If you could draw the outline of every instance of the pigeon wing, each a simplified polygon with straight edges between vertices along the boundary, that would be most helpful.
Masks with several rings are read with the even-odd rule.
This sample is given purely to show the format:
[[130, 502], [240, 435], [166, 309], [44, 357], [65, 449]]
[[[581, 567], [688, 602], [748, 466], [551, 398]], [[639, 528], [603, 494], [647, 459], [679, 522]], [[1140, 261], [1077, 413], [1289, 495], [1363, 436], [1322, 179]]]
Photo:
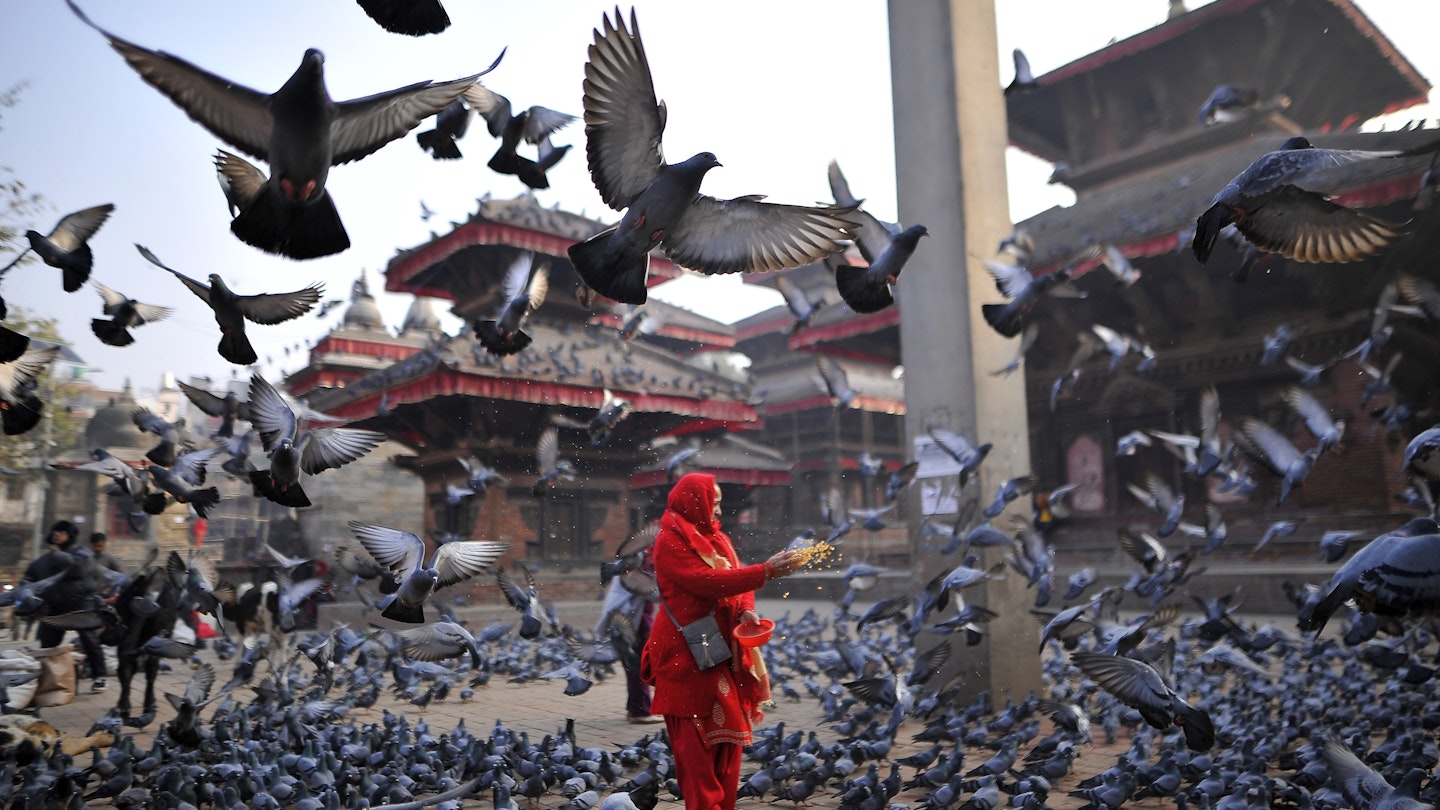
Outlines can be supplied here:
[[299, 317], [312, 309], [323, 293], [323, 285], [317, 283], [300, 290], [288, 293], [274, 294], [270, 293], [244, 296], [237, 296], [237, 304], [246, 319], [261, 325], [273, 325]]
[[1326, 739], [1323, 753], [1333, 778], [1340, 786], [1342, 794], [1356, 807], [1377, 807], [1381, 801], [1394, 791], [1390, 784], [1377, 772], [1364, 763], [1346, 744], [1336, 738]]
[[248, 399], [251, 421], [254, 427], [260, 434], [264, 450], [271, 452], [282, 437], [294, 437], [298, 427], [295, 415], [272, 385], [257, 373], [252, 376]]
[[209, 72], [171, 54], [149, 50], [113, 35], [93, 22], [70, 0], [66, 2], [76, 15], [107, 38], [111, 45], [142, 78], [183, 110], [188, 116], [222, 140], [259, 159], [268, 161], [268, 145], [273, 125], [273, 117], [268, 105], [269, 96]]
[[487, 88], [477, 81], [465, 90], [462, 95], [471, 108], [486, 119], [488, 132], [494, 137], [498, 138], [502, 137], [506, 125], [511, 118], [511, 105], [508, 98]]
[[543, 303], [548, 293], [550, 261], [543, 261], [535, 269], [533, 274], [530, 278], [528, 288], [526, 292], [528, 311], [532, 312], [538, 309]]
[[1332, 202], [1322, 195], [1287, 184], [1270, 192], [1244, 201], [1245, 215], [1236, 220], [1236, 227], [1259, 249], [1280, 254], [1297, 262], [1316, 263], [1341, 263], [1357, 261], [1374, 255], [1403, 233], [1398, 226]]
[[826, 356], [822, 355], [817, 356], [816, 365], [830, 395], [836, 398], [841, 398], [850, 388], [848, 384], [848, 376], [844, 369]]
[[786, 275], [778, 275], [776, 279], [777, 288], [782, 295], [790, 312], [797, 318], [803, 317], [811, 310], [811, 303], [801, 288]]
[[337, 104], [337, 113], [331, 124], [332, 166], [361, 159], [412, 130], [425, 118], [435, 115], [448, 106], [479, 78], [496, 68], [504, 56], [504, 50], [485, 71], [471, 76], [444, 82], [422, 82], [386, 92]]
[[583, 86], [583, 108], [585, 124], [587, 160], [592, 178], [604, 202], [614, 210], [626, 208], [657, 178], [664, 164], [661, 141], [666, 119], [665, 107], [656, 97], [649, 65], [633, 8], [628, 31], [617, 8], [614, 22], [606, 14], [602, 30], [595, 30], [593, 44], [589, 47]]
[[502, 568], [496, 572], [497, 583], [509, 603], [513, 608], [523, 611], [529, 607], [530, 600], [527, 590], [518, 583], [508, 571]]
[[210, 289], [208, 285], [184, 275], [164, 264], [146, 247], [136, 244], [136, 248], [146, 260], [157, 266], [170, 272], [175, 276], [194, 294], [208, 305], [210, 304]]
[[650, 548], [654, 543], [658, 535], [660, 526], [658, 522], [645, 526], [625, 540], [616, 552], [615, 557], [619, 559], [639, 552], [644, 549]]
[[201, 486], [204, 482], [207, 463], [219, 453], [221, 448], [216, 447], [190, 452], [177, 456], [170, 471], [192, 486]]
[[206, 415], [218, 417], [223, 416], [225, 411], [225, 399], [203, 389], [181, 382], [177, 381], [179, 386], [189, 400]]
[[450, 622], [440, 622], [395, 632], [402, 642], [402, 648], [406, 655], [416, 660], [434, 662], [452, 658], [465, 651], [468, 643], [474, 639], [467, 638], [468, 634], [464, 629]]
[[1025, 267], [1017, 264], [1007, 264], [988, 260], [985, 264], [987, 270], [995, 281], [997, 289], [1004, 297], [1013, 299], [1022, 296], [1033, 282], [1033, 277]]
[[862, 209], [857, 208], [847, 215], [858, 227], [849, 228], [862, 256], [868, 263], [873, 263], [880, 254], [890, 245], [893, 235], [898, 231]]
[[555, 470], [559, 460], [558, 439], [558, 429], [552, 426], [545, 430], [537, 442], [536, 449], [536, 455], [539, 475]]
[[114, 204], [104, 204], [68, 214], [60, 220], [47, 238], [57, 247], [67, 252], [72, 252], [87, 242], [98, 230], [114, 209]]
[[1266, 462], [1277, 474], [1284, 475], [1300, 458], [1300, 454], [1291, 442], [1269, 425], [1253, 417], [1248, 417], [1242, 422], [1241, 431]]
[[439, 572], [435, 588], [439, 589], [473, 577], [490, 569], [509, 547], [509, 543], [480, 541], [462, 541], [444, 544], [437, 550], [432, 565]]
[[1158, 672], [1152, 667], [1142, 662], [1120, 656], [1087, 652], [1077, 652], [1071, 655], [1072, 662], [1088, 677], [1123, 703], [1137, 709], [1156, 711], [1168, 711], [1172, 701], [1168, 690]]
[[368, 453], [386, 439], [384, 434], [374, 431], [346, 428], [316, 428], [307, 430], [301, 450], [300, 466], [305, 473], [313, 475], [327, 469], [334, 469], [354, 461]]
[[387, 569], [394, 575], [397, 582], [421, 565], [425, 546], [423, 542], [417, 535], [400, 530], [351, 520], [348, 524], [363, 547], [379, 564]]
[[216, 679], [215, 671], [210, 664], [205, 663], [195, 670], [188, 681], [185, 689], [184, 700], [193, 705], [198, 706], [204, 703], [208, 697]]
[[773, 271], [794, 268], [817, 261], [844, 248], [841, 242], [856, 225], [852, 218], [854, 210], [830, 206], [814, 207], [765, 203], [754, 197], [741, 197], [724, 201], [700, 194], [662, 241], [665, 254], [682, 266], [706, 274]]
[[1334, 429], [1334, 423], [1328, 410], [1324, 408], [1312, 394], [1297, 386], [1291, 386], [1282, 393], [1282, 397], [1301, 417], [1305, 422], [1309, 430], [1317, 437], [1323, 437]]
[[575, 115], [560, 112], [538, 105], [529, 107], [521, 137], [529, 144], [538, 144], [546, 140], [554, 133], [577, 119]]

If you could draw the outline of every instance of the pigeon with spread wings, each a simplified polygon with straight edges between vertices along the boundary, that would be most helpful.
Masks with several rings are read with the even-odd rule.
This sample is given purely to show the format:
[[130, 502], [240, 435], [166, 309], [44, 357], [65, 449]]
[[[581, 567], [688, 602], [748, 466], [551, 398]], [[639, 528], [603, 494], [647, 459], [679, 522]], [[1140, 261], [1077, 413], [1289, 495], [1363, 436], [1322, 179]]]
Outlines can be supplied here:
[[1136, 709], [1150, 726], [1164, 731], [1178, 725], [1183, 732], [1187, 747], [1194, 751], [1207, 751], [1215, 745], [1215, 732], [1213, 723], [1207, 712], [1191, 705], [1178, 695], [1155, 668], [1141, 661], [1120, 656], [1077, 651], [1071, 657], [1074, 664], [1089, 678], [1124, 704]]
[[826, 303], [823, 296], [812, 300], [806, 290], [784, 274], [776, 276], [776, 285], [795, 320], [790, 329], [790, 334], [793, 335], [810, 326], [812, 320]]
[[30, 250], [34, 250], [46, 264], [62, 270], [63, 285], [66, 292], [76, 292], [89, 277], [93, 264], [93, 256], [88, 243], [114, 209], [114, 204], [104, 204], [69, 214], [62, 218], [47, 236], [31, 229], [25, 233], [30, 245], [0, 271], [0, 277], [23, 258]]
[[443, 110], [480, 76], [497, 66], [500, 58], [486, 70], [472, 76], [441, 83], [427, 81], [353, 100], [337, 102], [330, 98], [324, 78], [324, 54], [313, 48], [306, 51], [298, 68], [279, 89], [269, 95], [214, 74], [169, 53], [148, 49], [111, 34], [90, 20], [71, 0], [66, 2], [82, 21], [99, 31], [139, 75], [213, 135], [270, 165], [272, 174], [231, 223], [231, 231], [244, 242], [265, 251], [295, 259], [309, 259], [341, 252], [349, 247], [349, 238], [326, 188], [329, 167], [361, 159], [415, 128], [422, 120]]
[[569, 248], [569, 255], [579, 275], [591, 289], [623, 303], [640, 304], [646, 302], [649, 252], [658, 245], [678, 265], [706, 274], [771, 271], [803, 266], [840, 249], [852, 226], [851, 209], [769, 204], [752, 195], [723, 201], [699, 193], [700, 184], [708, 171], [721, 165], [713, 153], [701, 152], [679, 163], [667, 164], [660, 147], [668, 110], [657, 98], [634, 10], [627, 28], [617, 7], [613, 22], [608, 14], [594, 36], [585, 70], [583, 102], [589, 172], [604, 202], [613, 209], [625, 211], [619, 223]]
[[893, 304], [893, 288], [921, 238], [929, 234], [924, 225], [915, 225], [903, 230], [896, 224], [883, 222], [859, 207], [861, 201], [853, 197], [837, 162], [832, 160], [829, 166], [829, 179], [836, 206], [855, 209], [849, 216], [858, 226], [851, 229], [857, 246], [868, 267], [856, 267], [840, 263], [833, 265], [836, 284], [842, 298], [851, 309], [859, 313], [877, 312]]
[[164, 319], [173, 312], [171, 308], [143, 303], [124, 295], [97, 281], [91, 281], [103, 300], [103, 315], [110, 316], [110, 320], [100, 318], [92, 319], [92, 331], [102, 342], [112, 346], [126, 346], [132, 344], [134, 339], [127, 329]]
[[830, 398], [834, 401], [834, 406], [837, 411], [848, 408], [860, 394], [850, 386], [847, 374], [843, 367], [828, 357], [821, 355], [816, 358], [816, 366], [821, 378], [822, 384]]
[[424, 623], [423, 603], [433, 592], [489, 571], [509, 547], [508, 542], [466, 541], [444, 543], [426, 557], [424, 541], [412, 532], [350, 520], [348, 525], [367, 552], [382, 566], [386, 568], [400, 588], [379, 603], [384, 617], [412, 624]]
[[275, 388], [258, 373], [250, 380], [249, 405], [252, 424], [260, 434], [264, 448], [270, 457], [270, 469], [251, 471], [250, 480], [258, 495], [285, 506], [306, 508], [312, 504], [300, 485], [300, 473], [312, 475], [353, 462], [372, 450], [385, 440], [385, 435], [374, 431], [337, 427], [301, 428], [299, 419]]
[[527, 318], [544, 302], [548, 289], [549, 260], [540, 261], [532, 251], [525, 251], [518, 256], [507, 271], [503, 281], [498, 308], [490, 319], [478, 320], [472, 324], [477, 340], [493, 355], [506, 356], [518, 353], [531, 344], [533, 338], [523, 330]]
[[245, 332], [246, 320], [263, 325], [271, 325], [290, 320], [306, 313], [318, 302], [323, 292], [323, 285], [315, 284], [290, 293], [274, 294], [238, 295], [228, 288], [216, 272], [208, 276], [209, 285], [194, 280], [165, 265], [147, 248], [137, 245], [140, 254], [153, 264], [170, 272], [213, 310], [215, 319], [223, 334], [217, 351], [226, 360], [237, 365], [251, 365], [257, 362], [258, 357]]
[[[464, 98], [473, 110], [485, 118], [490, 135], [501, 139], [501, 144], [487, 166], [498, 173], [515, 175], [531, 189], [545, 189], [549, 187], [547, 171], [559, 162], [569, 150], [571, 146], [555, 147], [549, 139], [552, 134], [575, 120], [576, 116], [536, 105], [514, 114], [509, 99], [477, 83], [465, 91]], [[516, 150], [521, 140], [537, 146], [538, 160], [533, 161], [517, 154]]]
[[43, 404], [36, 392], [37, 378], [54, 360], [60, 352], [59, 345], [37, 346], [32, 343], [19, 357], [9, 362], [0, 363], [0, 418], [3, 422], [4, 435], [18, 435], [29, 431], [39, 423], [43, 410]]

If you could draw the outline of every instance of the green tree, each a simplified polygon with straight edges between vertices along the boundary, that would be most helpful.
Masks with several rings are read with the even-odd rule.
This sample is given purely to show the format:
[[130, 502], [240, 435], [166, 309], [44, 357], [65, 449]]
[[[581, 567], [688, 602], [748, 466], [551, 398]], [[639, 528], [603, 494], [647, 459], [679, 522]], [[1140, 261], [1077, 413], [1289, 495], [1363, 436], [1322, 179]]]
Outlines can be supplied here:
[[[82, 393], [82, 386], [63, 373], [57, 375], [53, 364], [37, 380], [38, 393], [45, 406], [41, 422], [28, 432], [17, 436], [0, 436], [0, 466], [13, 470], [33, 471], [36, 466], [75, 446], [80, 440], [84, 427], [83, 422], [72, 413], [70, 406]], [[64, 343], [54, 320], [34, 317], [22, 308], [11, 306], [5, 326], [35, 338], [57, 343]]]

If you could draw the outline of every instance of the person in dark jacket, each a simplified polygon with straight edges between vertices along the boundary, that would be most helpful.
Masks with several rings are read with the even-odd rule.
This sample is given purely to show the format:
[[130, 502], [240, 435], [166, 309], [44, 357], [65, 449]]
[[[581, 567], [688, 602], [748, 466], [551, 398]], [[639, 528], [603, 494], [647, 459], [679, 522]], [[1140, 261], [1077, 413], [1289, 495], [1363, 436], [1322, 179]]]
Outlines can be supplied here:
[[[39, 581], [63, 572], [65, 576], [41, 595], [44, 605], [41, 616], [53, 616], [90, 608], [97, 594], [95, 558], [90, 549], [78, 543], [78, 528], [70, 521], [60, 520], [52, 526], [46, 540], [48, 551], [31, 562], [23, 576], [23, 581]], [[93, 679], [91, 691], [102, 691], [106, 686], [106, 666], [103, 651], [94, 630], [76, 630], [78, 640]], [[66, 631], [47, 624], [42, 619], [36, 635], [42, 648], [51, 648], [61, 645]]]
[[[803, 555], [784, 550], [762, 563], [742, 566], [730, 539], [719, 527], [720, 490], [711, 474], [692, 473], [682, 477], [670, 493], [653, 551], [656, 580], [667, 612], [658, 614], [642, 656], [641, 677], [655, 688], [650, 710], [664, 717], [680, 786], [687, 810], [735, 810], [741, 767], [741, 748], [751, 742], [751, 727], [762, 719], [759, 707], [770, 700], [769, 681], [759, 649], [739, 646], [734, 635], [737, 625], [758, 623], [753, 592], [769, 580], [791, 574], [803, 564]], [[676, 623], [687, 625], [709, 614], [714, 616], [732, 658], [707, 670], [700, 670]]]

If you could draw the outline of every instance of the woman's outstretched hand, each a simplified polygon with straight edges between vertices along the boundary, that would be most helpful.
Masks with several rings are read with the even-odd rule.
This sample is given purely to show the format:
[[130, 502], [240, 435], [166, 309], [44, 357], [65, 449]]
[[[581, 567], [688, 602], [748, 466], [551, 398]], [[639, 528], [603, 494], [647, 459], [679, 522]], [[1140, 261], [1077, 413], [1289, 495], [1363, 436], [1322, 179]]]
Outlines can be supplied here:
[[778, 578], [790, 575], [799, 569], [804, 561], [804, 555], [797, 551], [791, 550], [786, 550], [777, 553], [767, 560], [767, 564], [773, 573], [773, 578]]

